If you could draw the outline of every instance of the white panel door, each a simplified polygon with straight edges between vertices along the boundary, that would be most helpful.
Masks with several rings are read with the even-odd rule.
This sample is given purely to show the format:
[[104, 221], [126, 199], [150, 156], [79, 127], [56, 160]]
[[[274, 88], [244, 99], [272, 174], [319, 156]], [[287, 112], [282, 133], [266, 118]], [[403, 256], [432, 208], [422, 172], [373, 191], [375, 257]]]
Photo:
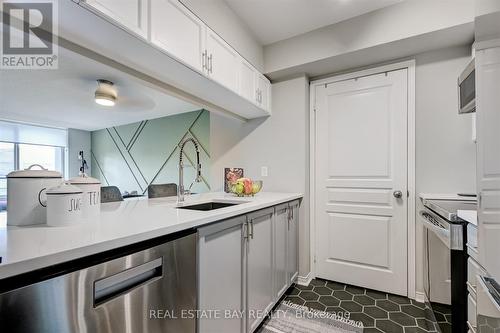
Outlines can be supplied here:
[[150, 5], [151, 11], [151, 42], [182, 62], [203, 73], [203, 55], [205, 48], [205, 41], [206, 27], [204, 23], [177, 0], [153, 0]]
[[476, 120], [477, 132], [477, 184], [479, 196], [478, 205], [478, 240], [479, 262], [498, 282], [500, 278], [500, 261], [498, 257], [500, 250], [500, 150], [499, 146], [500, 140], [500, 95], [499, 91], [500, 83], [500, 47], [476, 51], [476, 100], [477, 116]]
[[407, 296], [407, 69], [330, 83], [316, 88], [316, 179], [316, 268], [318, 277]]
[[235, 92], [238, 92], [239, 82], [240, 56], [235, 50], [213, 31], [207, 28], [206, 39], [207, 50], [208, 54], [207, 59], [207, 71], [209, 76], [215, 81]]
[[271, 310], [273, 305], [273, 258], [272, 254], [273, 226], [272, 222], [274, 209], [270, 208], [247, 215], [248, 223], [248, 232], [250, 236], [248, 238], [246, 253], [247, 273], [247, 332], [253, 332], [263, 320], [263, 313]]

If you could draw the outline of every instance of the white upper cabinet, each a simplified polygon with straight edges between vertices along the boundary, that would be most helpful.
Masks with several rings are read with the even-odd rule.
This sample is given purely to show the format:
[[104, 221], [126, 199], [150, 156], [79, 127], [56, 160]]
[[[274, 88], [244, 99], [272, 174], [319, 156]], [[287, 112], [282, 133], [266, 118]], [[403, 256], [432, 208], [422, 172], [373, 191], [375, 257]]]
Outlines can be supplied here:
[[141, 36], [147, 38], [148, 33], [147, 28], [148, 24], [147, 15], [147, 9], [149, 0], [129, 0], [125, 1], [121, 0], [85, 0], [80, 2], [86, 7], [99, 12], [107, 16], [120, 25]]
[[150, 7], [151, 13], [151, 42], [155, 45], [166, 51], [171, 55], [197, 70], [202, 72], [204, 68], [204, 57], [206, 27], [204, 23], [186, 8], [177, 0], [153, 0]]
[[257, 97], [256, 88], [256, 81], [258, 73], [256, 69], [250, 64], [242, 58], [240, 63], [239, 76], [239, 92], [241, 96], [254, 103], [257, 103], [256, 95]]
[[207, 51], [206, 55], [207, 65], [206, 67], [208, 76], [222, 85], [236, 92], [238, 91], [239, 81], [239, 70], [240, 56], [235, 50], [213, 31], [207, 27], [206, 40], [206, 47]]

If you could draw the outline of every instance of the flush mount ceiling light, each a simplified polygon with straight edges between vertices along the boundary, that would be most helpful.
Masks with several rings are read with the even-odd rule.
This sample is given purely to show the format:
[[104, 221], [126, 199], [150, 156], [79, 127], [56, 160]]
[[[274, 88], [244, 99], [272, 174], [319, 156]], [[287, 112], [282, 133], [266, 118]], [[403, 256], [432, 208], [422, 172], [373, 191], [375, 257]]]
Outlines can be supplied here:
[[114, 106], [116, 102], [117, 96], [117, 92], [114, 86], [113, 82], [108, 80], [101, 79], [97, 80], [98, 87], [95, 92], [95, 103], [105, 106]]

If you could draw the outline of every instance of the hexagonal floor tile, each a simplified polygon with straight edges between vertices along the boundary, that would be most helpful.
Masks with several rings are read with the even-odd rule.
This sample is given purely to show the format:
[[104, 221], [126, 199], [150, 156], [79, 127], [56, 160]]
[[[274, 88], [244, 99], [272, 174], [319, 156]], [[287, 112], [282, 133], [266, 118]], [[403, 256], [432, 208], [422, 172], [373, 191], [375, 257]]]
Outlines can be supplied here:
[[426, 304], [424, 303], [418, 302], [414, 300], [411, 300], [412, 305], [414, 305], [422, 309], [425, 309], [426, 308]]
[[325, 286], [333, 290], [343, 290], [345, 289], [345, 285], [340, 283], [328, 281]]
[[426, 333], [429, 332], [418, 327], [405, 327], [404, 330], [405, 333]]
[[377, 300], [375, 305], [387, 311], [398, 311], [400, 310], [399, 305], [396, 304], [391, 301], [387, 300]]
[[317, 301], [319, 297], [319, 295], [311, 291], [301, 291], [298, 296], [306, 301]]
[[372, 290], [368, 290], [367, 288], [366, 292], [366, 296], [367, 295], [371, 297], [376, 300], [380, 299], [381, 300], [387, 299], [387, 294], [383, 292]]
[[337, 306], [328, 306], [325, 311], [330, 313], [334, 313], [338, 315], [342, 314], [342, 316], [345, 312], [345, 310]]
[[310, 285], [315, 286], [325, 286], [326, 284], [326, 280], [314, 279], [312, 281], [311, 279]]
[[416, 318], [426, 318], [425, 311], [413, 305], [401, 305], [401, 311], [412, 316]]
[[388, 294], [388, 299], [398, 304], [411, 304], [411, 300], [409, 298], [397, 295]]
[[297, 288], [300, 290], [312, 290], [314, 286], [310, 284], [308, 286], [298, 285], [296, 285], [296, 289]]
[[332, 295], [333, 291], [330, 289], [326, 287], [322, 287], [320, 286], [318, 287], [314, 287], [313, 291], [320, 295]]
[[416, 321], [414, 317], [412, 317], [405, 313], [401, 312], [392, 312], [394, 313], [389, 313], [389, 318], [393, 321], [403, 326], [416, 326]]
[[363, 333], [381, 333], [383, 332], [378, 329], [373, 327], [363, 328]]
[[305, 302], [305, 304], [304, 305], [312, 309], [315, 309], [321, 311], [325, 311], [326, 307], [326, 306], [318, 302]]
[[349, 292], [354, 295], [361, 295], [365, 293], [365, 289], [360, 287], [350, 285], [346, 285], [346, 286], [345, 290]]
[[352, 301], [341, 301], [340, 306], [342, 308], [349, 312], [361, 312], [362, 310], [362, 306]]
[[375, 304], [375, 300], [368, 296], [364, 295], [355, 295], [353, 298], [354, 301], [362, 305], [373, 305]]
[[388, 333], [403, 333], [403, 327], [396, 323], [392, 321], [388, 320], [376, 320], [375, 326], [382, 331]]
[[364, 327], [373, 327], [375, 323], [375, 320], [364, 313], [351, 313], [349, 319], [351, 320], [358, 321], [362, 322]]
[[301, 298], [297, 296], [292, 296], [290, 295], [285, 297], [285, 301], [287, 301], [291, 302], [295, 304], [302, 305], [304, 305], [305, 302], [306, 301]]
[[318, 301], [326, 306], [337, 306], [340, 304], [340, 300], [339, 300], [332, 296], [320, 296]]
[[435, 331], [435, 328], [434, 323], [427, 319], [419, 318], [417, 320], [416, 318], [417, 324], [418, 326], [423, 329], [427, 331]]
[[333, 292], [333, 296], [341, 300], [352, 300], [353, 296], [353, 295], [345, 291], [339, 290], [341, 291], [336, 290], [334, 291]]
[[384, 319], [388, 318], [388, 312], [378, 307], [374, 306], [365, 306], [363, 310], [364, 312], [365, 313], [372, 317], [376, 319]]

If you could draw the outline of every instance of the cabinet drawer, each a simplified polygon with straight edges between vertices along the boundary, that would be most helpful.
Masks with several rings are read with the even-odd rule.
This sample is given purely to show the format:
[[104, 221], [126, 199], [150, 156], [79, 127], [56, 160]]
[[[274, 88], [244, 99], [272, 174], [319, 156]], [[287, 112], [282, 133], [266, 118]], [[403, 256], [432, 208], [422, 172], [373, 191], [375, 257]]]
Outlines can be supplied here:
[[476, 302], [470, 294], [468, 295], [467, 314], [468, 312], [467, 321], [468, 321], [474, 330], [476, 327]]
[[486, 275], [485, 271], [473, 258], [469, 257], [468, 259], [467, 276], [467, 281], [470, 286], [474, 289], [474, 293], [476, 290], [476, 284], [477, 284], [476, 280], [476, 276], [479, 275]]

